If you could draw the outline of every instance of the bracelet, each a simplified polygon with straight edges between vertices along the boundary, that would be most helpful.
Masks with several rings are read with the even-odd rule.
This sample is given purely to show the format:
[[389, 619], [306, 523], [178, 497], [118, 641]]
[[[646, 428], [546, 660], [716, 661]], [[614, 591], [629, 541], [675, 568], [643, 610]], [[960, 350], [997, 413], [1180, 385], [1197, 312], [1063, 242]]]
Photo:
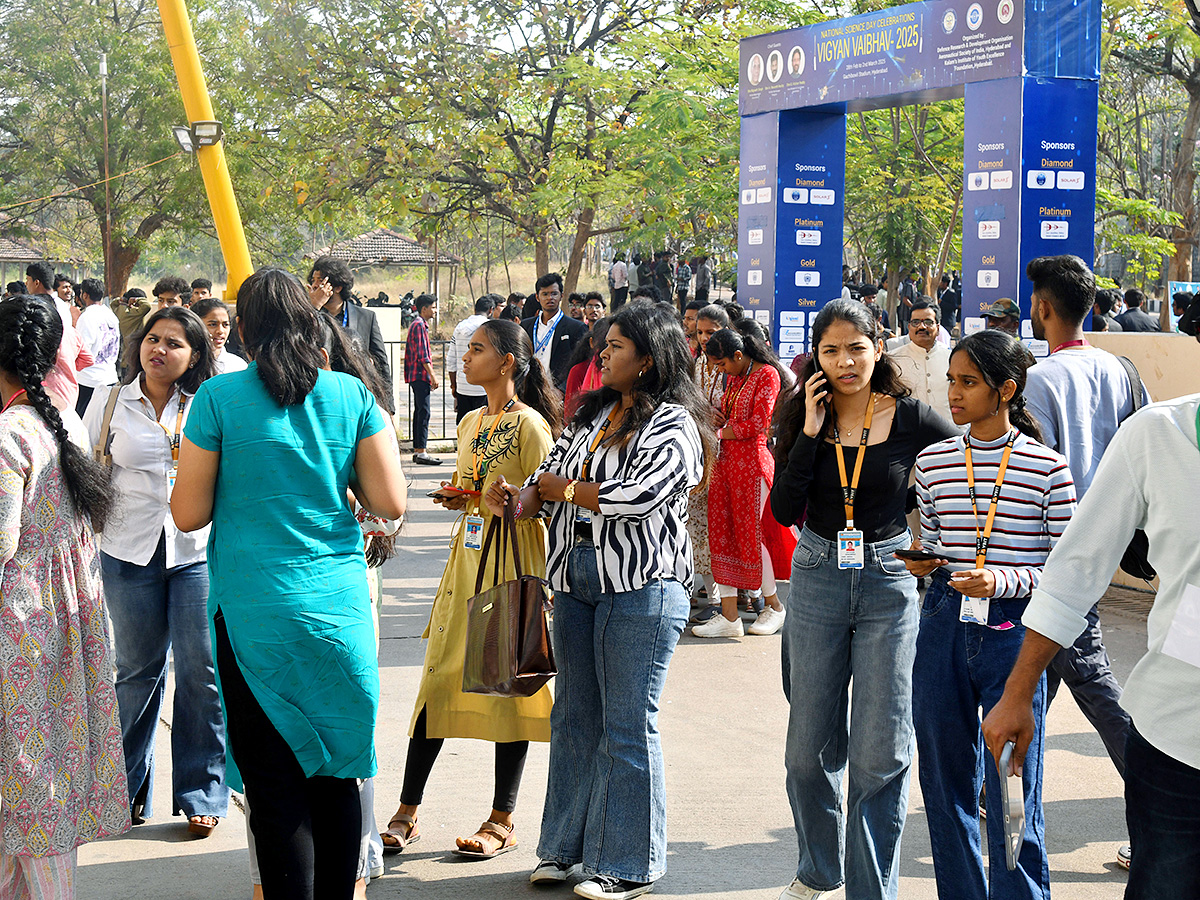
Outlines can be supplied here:
[[564, 500], [569, 503], [574, 503], [575, 487], [579, 481], [572, 478], [564, 488], [563, 491]]
[[523, 506], [521, 501], [518, 496], [516, 503], [514, 513], [514, 518], [520, 518], [522, 514], [523, 510]]

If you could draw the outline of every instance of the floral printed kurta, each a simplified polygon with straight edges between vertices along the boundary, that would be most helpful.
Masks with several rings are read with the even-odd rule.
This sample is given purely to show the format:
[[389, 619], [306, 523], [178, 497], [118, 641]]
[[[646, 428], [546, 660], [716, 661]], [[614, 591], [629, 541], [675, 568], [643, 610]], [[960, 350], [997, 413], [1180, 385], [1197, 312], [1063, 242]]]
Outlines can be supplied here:
[[66, 853], [91, 840], [126, 831], [130, 821], [124, 759], [97, 553], [89, 523], [76, 510], [65, 485], [56, 438], [31, 406], [18, 405], [0, 415], [0, 679], [0, 823], [6, 853], [37, 857]]

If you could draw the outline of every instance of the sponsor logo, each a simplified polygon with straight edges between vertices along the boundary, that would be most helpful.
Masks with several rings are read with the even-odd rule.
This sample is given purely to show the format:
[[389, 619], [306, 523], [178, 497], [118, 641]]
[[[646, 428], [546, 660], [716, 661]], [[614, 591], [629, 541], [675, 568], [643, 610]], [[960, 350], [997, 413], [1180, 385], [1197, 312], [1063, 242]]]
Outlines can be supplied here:
[[756, 199], [757, 203], [770, 203], [772, 198], [772, 189], [769, 187], [757, 188]]
[[1013, 188], [1013, 172], [1010, 170], [998, 170], [990, 173], [990, 186], [992, 190], [1006, 190]]
[[802, 327], [785, 327], [780, 327], [780, 340], [786, 342], [802, 342], [807, 338], [806, 328]]
[[835, 191], [827, 189], [812, 189], [810, 192], [810, 202], [816, 205], [833, 205], [835, 202]]
[[765, 325], [769, 325], [770, 321], [770, 310], [756, 310], [754, 313], [754, 320]]
[[1067, 240], [1069, 231], [1069, 223], [1064, 221], [1057, 221], [1043, 220], [1040, 224], [1040, 235], [1043, 240]]
[[981, 172], [975, 172], [968, 175], [968, 190], [973, 191], [987, 190], [989, 182], [987, 173]]
[[1008, 24], [1013, 17], [1015, 10], [1015, 5], [1014, 0], [1000, 0], [997, 9], [997, 17], [1001, 24]]
[[1000, 237], [1000, 222], [992, 220], [978, 221], [978, 239], [983, 240], [998, 240]]
[[972, 30], [978, 30], [983, 23], [984, 16], [983, 9], [980, 3], [972, 3], [968, 9], [966, 15], [966, 23], [968, 28]]
[[789, 357], [793, 359], [805, 352], [805, 347], [803, 342], [798, 343], [782, 343], [780, 347], [780, 354], [781, 358]]
[[762, 284], [763, 274], [761, 269], [750, 269], [747, 273], [747, 284], [751, 286], [759, 286]]
[[785, 311], [780, 313], [780, 323], [784, 326], [801, 326], [805, 324], [805, 313], [802, 311]]
[[808, 203], [808, 198], [809, 192], [807, 188], [785, 188], [783, 191], [783, 202], [790, 204], [801, 204]]
[[752, 188], [741, 191], [741, 205], [753, 205], [756, 201], [756, 190]]
[[991, 289], [995, 289], [999, 287], [999, 270], [995, 269], [980, 269], [977, 273], [977, 286], [980, 288]]
[[797, 245], [806, 246], [819, 246], [821, 243], [821, 232], [818, 230], [798, 230], [796, 234], [796, 241]]
[[760, 228], [761, 229], [751, 229], [748, 231], [747, 240], [749, 245], [762, 245], [764, 238], [764, 230]]
[[798, 287], [816, 287], [820, 285], [820, 273], [816, 271], [800, 271], [795, 273], [795, 285]]
[[1085, 173], [1078, 171], [1059, 171], [1057, 174], [1057, 188], [1065, 190], [1083, 190], [1085, 186]]
[[1055, 172], [1046, 170], [1030, 170], [1027, 174], [1027, 187], [1031, 189], [1052, 189], [1055, 185]]

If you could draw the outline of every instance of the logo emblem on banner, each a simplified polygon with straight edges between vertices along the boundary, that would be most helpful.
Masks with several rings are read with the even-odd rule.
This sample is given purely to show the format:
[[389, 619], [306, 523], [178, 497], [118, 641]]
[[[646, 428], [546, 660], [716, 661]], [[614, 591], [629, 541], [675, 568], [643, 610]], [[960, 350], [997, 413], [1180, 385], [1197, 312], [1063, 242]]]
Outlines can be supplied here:
[[977, 286], [981, 288], [986, 288], [993, 289], [999, 287], [999, 270], [993, 269], [979, 269], [977, 275]]
[[1083, 190], [1085, 185], [1085, 173], [1077, 171], [1057, 171], [1057, 188], [1064, 190]]
[[981, 172], [971, 173], [968, 185], [968, 189], [972, 191], [984, 190], [988, 189], [988, 177], [986, 173]]
[[1008, 24], [1011, 20], [1014, 14], [1014, 4], [1013, 0], [1000, 0], [997, 11], [998, 18], [1001, 24]]
[[783, 202], [793, 204], [802, 204], [808, 202], [808, 188], [785, 188], [783, 191]]
[[1055, 185], [1055, 172], [1044, 170], [1032, 170], [1027, 173], [1027, 187], [1031, 189], [1052, 189]]
[[980, 3], [973, 3], [968, 9], [966, 15], [966, 25], [972, 30], [978, 30], [983, 22], [983, 9]]
[[1047, 240], [1067, 240], [1069, 228], [1069, 223], [1064, 221], [1055, 221], [1043, 220], [1041, 223], [1041, 238]]
[[983, 240], [995, 240], [1000, 238], [1000, 221], [982, 221], [978, 222], [978, 239]]
[[945, 33], [949, 34], [954, 31], [957, 21], [956, 14], [953, 9], [948, 9], [942, 17], [942, 27]]
[[795, 276], [795, 285], [798, 287], [818, 287], [820, 284], [820, 273], [817, 271], [798, 271]]

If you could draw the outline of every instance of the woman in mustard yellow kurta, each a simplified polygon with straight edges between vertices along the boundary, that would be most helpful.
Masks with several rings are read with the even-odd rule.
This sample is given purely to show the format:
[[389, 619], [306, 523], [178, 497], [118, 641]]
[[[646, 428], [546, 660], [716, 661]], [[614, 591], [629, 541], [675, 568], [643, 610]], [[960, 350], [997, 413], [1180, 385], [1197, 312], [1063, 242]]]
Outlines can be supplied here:
[[[488, 405], [465, 416], [459, 425], [457, 466], [453, 481], [444, 485], [437, 503], [462, 513], [455, 529], [449, 560], [435, 598], [430, 621], [423, 636], [428, 641], [420, 686], [414, 710], [400, 806], [383, 835], [385, 851], [398, 852], [420, 838], [417, 813], [430, 772], [446, 737], [466, 737], [496, 742], [496, 784], [492, 811], [473, 837], [457, 839], [456, 854], [484, 859], [515, 848], [512, 818], [529, 741], [549, 741], [551, 698], [548, 685], [529, 698], [505, 698], [462, 692], [468, 599], [474, 594], [481, 554], [479, 547], [493, 516], [479, 498], [498, 477], [520, 485], [538, 468], [552, 446], [561, 421], [561, 401], [543, 367], [534, 356], [529, 336], [514, 322], [489, 319], [475, 332], [462, 362], [466, 381], [486, 388]], [[543, 520], [523, 519], [517, 522], [517, 540], [525, 573], [545, 576], [546, 532]], [[511, 553], [504, 564], [502, 579], [516, 577]], [[483, 586], [493, 585], [490, 561]]]

